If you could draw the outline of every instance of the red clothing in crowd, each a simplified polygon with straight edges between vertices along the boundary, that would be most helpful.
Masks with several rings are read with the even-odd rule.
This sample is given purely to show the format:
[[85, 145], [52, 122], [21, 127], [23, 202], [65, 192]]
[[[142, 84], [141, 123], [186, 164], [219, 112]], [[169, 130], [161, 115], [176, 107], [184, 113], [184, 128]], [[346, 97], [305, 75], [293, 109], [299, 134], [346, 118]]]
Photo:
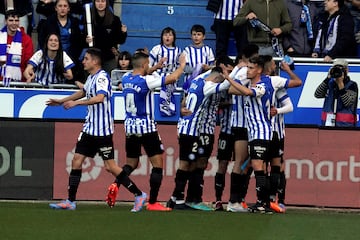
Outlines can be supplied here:
[[[34, 53], [33, 46], [32, 38], [27, 34], [25, 32], [23, 28], [21, 26], [22, 38], [22, 46], [21, 65], [21, 72], [23, 73], [27, 65], [29, 60], [33, 54]], [[7, 38], [7, 44], [9, 47], [13, 39], [13, 36], [8, 35]], [[22, 78], [22, 82], [26, 82], [26, 80], [23, 76]], [[0, 80], [4, 79], [2, 78], [4, 77], [0, 76]]]

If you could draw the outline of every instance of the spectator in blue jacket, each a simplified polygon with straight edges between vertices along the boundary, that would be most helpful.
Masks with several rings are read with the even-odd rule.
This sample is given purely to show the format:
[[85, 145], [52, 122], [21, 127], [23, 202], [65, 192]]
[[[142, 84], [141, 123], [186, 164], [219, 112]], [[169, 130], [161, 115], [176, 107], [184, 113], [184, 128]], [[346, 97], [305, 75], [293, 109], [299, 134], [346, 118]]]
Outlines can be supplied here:
[[316, 57], [324, 58], [324, 62], [330, 62], [334, 59], [338, 57], [349, 57], [356, 56], [356, 43], [354, 33], [354, 22], [352, 17], [348, 9], [344, 4], [344, 0], [325, 0], [324, 3], [326, 13], [323, 18], [319, 23], [320, 26], [317, 35], [313, 52], [311, 57], [318, 58]]

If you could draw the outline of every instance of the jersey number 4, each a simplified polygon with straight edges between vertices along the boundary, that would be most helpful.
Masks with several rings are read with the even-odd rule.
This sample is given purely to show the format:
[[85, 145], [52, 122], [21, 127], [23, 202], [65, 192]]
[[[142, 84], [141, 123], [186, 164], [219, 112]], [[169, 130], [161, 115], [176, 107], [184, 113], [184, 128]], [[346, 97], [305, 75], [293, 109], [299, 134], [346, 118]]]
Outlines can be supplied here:
[[133, 93], [128, 93], [125, 98], [126, 98], [126, 112], [131, 114], [131, 116], [136, 116], [137, 112], [137, 109], [135, 103], [135, 98]]

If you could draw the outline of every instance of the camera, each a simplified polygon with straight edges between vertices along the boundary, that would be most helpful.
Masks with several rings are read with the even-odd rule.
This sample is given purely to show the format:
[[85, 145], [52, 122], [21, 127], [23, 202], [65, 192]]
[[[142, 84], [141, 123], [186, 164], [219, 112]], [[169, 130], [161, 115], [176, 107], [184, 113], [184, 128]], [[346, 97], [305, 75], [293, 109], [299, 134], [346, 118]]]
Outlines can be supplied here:
[[343, 66], [339, 65], [335, 65], [335, 66], [331, 68], [330, 73], [330, 77], [333, 78], [338, 78], [340, 77], [345, 73], [344, 68]]

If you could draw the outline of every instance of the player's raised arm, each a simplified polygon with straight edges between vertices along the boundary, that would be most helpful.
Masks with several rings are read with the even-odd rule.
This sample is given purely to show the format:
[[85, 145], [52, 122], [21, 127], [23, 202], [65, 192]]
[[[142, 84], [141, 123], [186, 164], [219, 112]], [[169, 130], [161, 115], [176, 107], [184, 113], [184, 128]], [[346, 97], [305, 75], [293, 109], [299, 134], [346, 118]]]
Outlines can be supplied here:
[[182, 74], [183, 74], [186, 63], [186, 57], [184, 53], [182, 53], [179, 57], [179, 67], [171, 74], [165, 77], [165, 84], [169, 84], [174, 82], [178, 80]]

